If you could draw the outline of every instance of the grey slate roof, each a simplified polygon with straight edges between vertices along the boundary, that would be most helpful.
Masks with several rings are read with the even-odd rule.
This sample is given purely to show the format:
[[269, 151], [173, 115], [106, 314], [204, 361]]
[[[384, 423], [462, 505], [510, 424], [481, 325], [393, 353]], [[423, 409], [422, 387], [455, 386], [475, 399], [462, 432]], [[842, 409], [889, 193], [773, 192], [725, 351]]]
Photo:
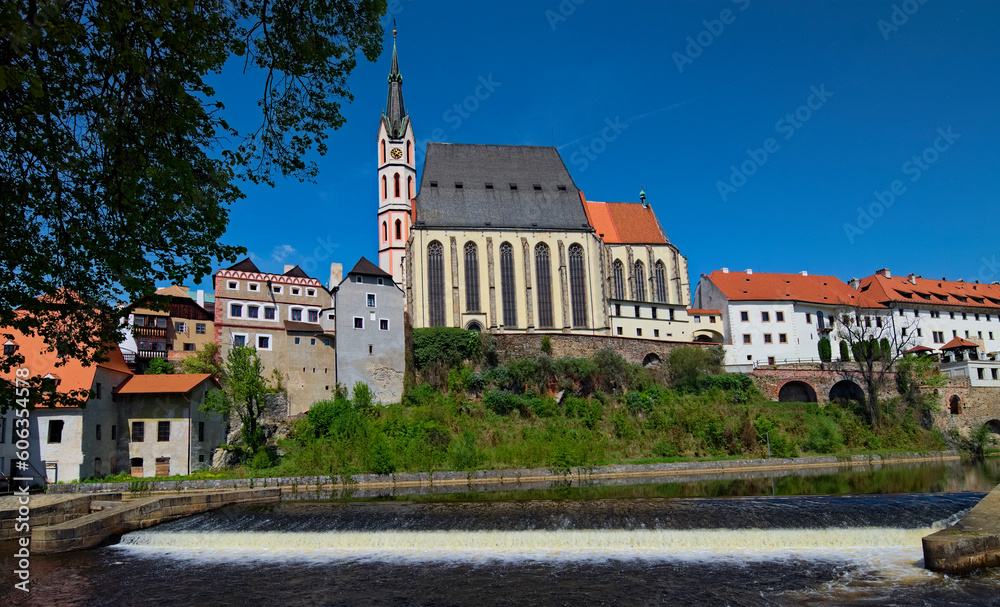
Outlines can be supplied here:
[[245, 258], [245, 259], [235, 264], [227, 269], [231, 271], [237, 271], [257, 273], [261, 273], [254, 263], [249, 258]]
[[389, 137], [394, 140], [401, 139], [405, 134], [408, 117], [404, 106], [402, 94], [402, 77], [399, 72], [396, 48], [394, 37], [391, 70], [388, 78], [389, 87], [386, 106], [383, 117]]
[[292, 268], [285, 272], [284, 272], [283, 276], [303, 278], [311, 278], [297, 265]]
[[[416, 204], [416, 227], [443, 227], [551, 229], [587, 231], [591, 230], [579, 192], [555, 147], [429, 143]], [[517, 190], [511, 190], [511, 184], [516, 184]]]
[[387, 277], [392, 278], [392, 275], [386, 272], [368, 260], [364, 257], [362, 257], [348, 274], [358, 274], [382, 277]]

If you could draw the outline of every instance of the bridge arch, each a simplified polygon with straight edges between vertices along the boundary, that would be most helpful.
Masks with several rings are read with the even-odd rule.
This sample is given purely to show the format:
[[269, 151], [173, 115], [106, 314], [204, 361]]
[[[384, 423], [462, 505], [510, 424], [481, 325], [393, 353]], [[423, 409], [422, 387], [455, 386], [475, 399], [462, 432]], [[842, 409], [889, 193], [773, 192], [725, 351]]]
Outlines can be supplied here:
[[817, 397], [815, 389], [809, 383], [802, 381], [795, 380], [784, 383], [781, 387], [778, 394], [778, 402], [802, 402], [813, 403], [817, 402]]
[[643, 359], [642, 364], [644, 367], [651, 368], [656, 368], [660, 366], [661, 362], [661, 358], [655, 353], [648, 353]]
[[725, 340], [723, 335], [717, 331], [709, 329], [699, 329], [693, 332], [693, 341], [701, 343], [724, 343]]
[[949, 412], [953, 415], [957, 415], [962, 413], [963, 408], [963, 404], [960, 395], [954, 394], [949, 397], [948, 403], [949, 407]]
[[1000, 435], [1000, 420], [996, 419], [993, 419], [985, 422], [986, 427], [988, 428], [990, 432]]
[[858, 384], [851, 380], [847, 379], [839, 381], [833, 385], [829, 393], [829, 401], [840, 400], [846, 400], [864, 402], [865, 398], [864, 392]]

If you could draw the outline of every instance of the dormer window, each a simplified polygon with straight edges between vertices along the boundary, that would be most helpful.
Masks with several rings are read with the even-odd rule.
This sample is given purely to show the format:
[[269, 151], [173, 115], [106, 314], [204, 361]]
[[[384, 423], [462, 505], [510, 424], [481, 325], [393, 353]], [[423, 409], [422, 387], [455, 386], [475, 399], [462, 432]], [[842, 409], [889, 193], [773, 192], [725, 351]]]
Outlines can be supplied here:
[[511, 191], [515, 191], [518, 189], [516, 183], [510, 183], [509, 186]]
[[464, 186], [462, 182], [455, 182], [454, 187], [455, 185], [455, 189], [463, 189]]
[[4, 356], [10, 356], [14, 354], [17, 349], [17, 345], [11, 341], [6, 341], [3, 346], [3, 352]]
[[533, 190], [536, 191], [541, 191], [542, 189], [541, 185], [539, 184], [533, 184]]
[[567, 189], [568, 188], [564, 185], [558, 185], [557, 187], [558, 191], [566, 191]]
[[430, 181], [430, 187], [435, 188], [439, 187], [438, 186], [438, 182], [436, 181]]
[[490, 190], [494, 189], [492, 183], [485, 183], [485, 189]]

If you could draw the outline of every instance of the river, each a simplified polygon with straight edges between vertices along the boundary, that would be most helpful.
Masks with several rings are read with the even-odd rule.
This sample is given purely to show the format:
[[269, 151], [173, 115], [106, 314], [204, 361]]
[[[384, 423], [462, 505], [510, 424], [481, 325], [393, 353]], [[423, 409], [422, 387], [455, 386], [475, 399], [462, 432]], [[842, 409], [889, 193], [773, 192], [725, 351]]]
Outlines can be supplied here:
[[[981, 605], [1000, 605], [1000, 569], [950, 577], [923, 570], [920, 539], [963, 514], [1000, 481], [1000, 460], [980, 464], [926, 464], [829, 473], [619, 486], [561, 486], [546, 490], [354, 499], [346, 495], [319, 501], [289, 501], [273, 506], [231, 507], [125, 535], [117, 546], [31, 559], [31, 594], [25, 595], [7, 584], [0, 591], [0, 604], [49, 606], [118, 605], [289, 605]], [[11, 572], [13, 545], [3, 545], [3, 570]]]

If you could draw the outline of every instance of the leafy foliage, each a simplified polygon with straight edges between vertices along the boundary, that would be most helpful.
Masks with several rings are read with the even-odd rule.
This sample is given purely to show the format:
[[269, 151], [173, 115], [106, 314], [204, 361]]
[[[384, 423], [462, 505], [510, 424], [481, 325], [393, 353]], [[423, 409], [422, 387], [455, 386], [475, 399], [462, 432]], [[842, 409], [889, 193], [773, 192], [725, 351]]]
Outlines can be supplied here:
[[840, 341], [839, 345], [840, 355], [840, 361], [847, 362], [851, 361], [850, 351], [850, 347], [846, 341]]
[[264, 398], [271, 390], [262, 376], [263, 366], [256, 353], [256, 349], [250, 346], [235, 346], [230, 350], [224, 372], [225, 378], [223, 391], [213, 390], [207, 393], [205, 402], [201, 407], [204, 411], [237, 418], [242, 426], [240, 439], [245, 457], [252, 459], [264, 445], [265, 437], [259, 421], [265, 405]]
[[164, 358], [153, 358], [150, 362], [148, 367], [146, 370], [146, 374], [174, 374], [174, 367]]
[[705, 376], [721, 373], [723, 356], [720, 356], [720, 348], [707, 349], [693, 346], [682, 346], [671, 351], [668, 361], [669, 370], [668, 377], [671, 385], [677, 390], [691, 392], [697, 392], [705, 382]]
[[221, 360], [220, 347], [218, 343], [210, 342], [206, 344], [192, 356], [183, 359], [181, 366], [182, 373], [197, 374], [207, 373], [221, 379], [223, 375], [223, 365]]
[[481, 356], [480, 332], [450, 327], [433, 327], [413, 329], [413, 351], [415, 368], [419, 371], [428, 367], [433, 363], [440, 363], [449, 368], [458, 366], [465, 360], [477, 361]]
[[831, 342], [827, 337], [823, 337], [818, 342], [818, 351], [819, 357], [822, 362], [831, 362], [832, 358], [832, 353]]

